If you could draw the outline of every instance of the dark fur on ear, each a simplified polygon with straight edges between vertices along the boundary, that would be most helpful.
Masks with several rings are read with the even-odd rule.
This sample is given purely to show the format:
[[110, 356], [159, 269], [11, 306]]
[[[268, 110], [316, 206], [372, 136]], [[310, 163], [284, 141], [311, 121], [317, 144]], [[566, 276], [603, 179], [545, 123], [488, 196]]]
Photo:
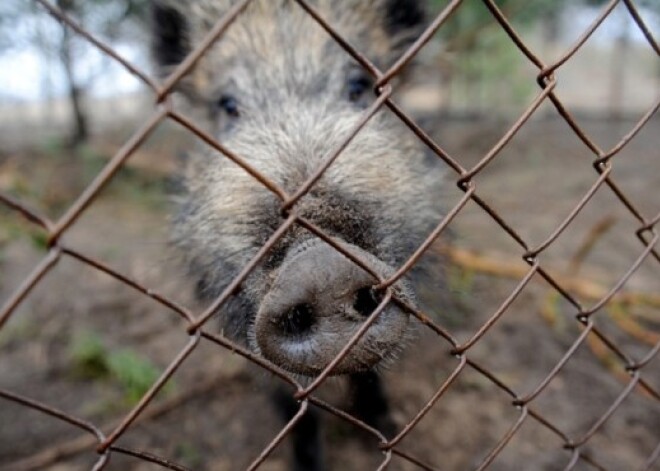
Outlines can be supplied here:
[[182, 13], [172, 6], [167, 5], [160, 1], [155, 1], [151, 7], [152, 53], [158, 67], [162, 71], [179, 64], [186, 56], [190, 52], [190, 48], [188, 36], [188, 25]]
[[419, 34], [424, 26], [426, 21], [426, 10], [423, 1], [417, 0], [386, 0], [386, 7], [387, 12], [386, 21], [386, 28], [391, 35], [402, 34], [406, 36]]

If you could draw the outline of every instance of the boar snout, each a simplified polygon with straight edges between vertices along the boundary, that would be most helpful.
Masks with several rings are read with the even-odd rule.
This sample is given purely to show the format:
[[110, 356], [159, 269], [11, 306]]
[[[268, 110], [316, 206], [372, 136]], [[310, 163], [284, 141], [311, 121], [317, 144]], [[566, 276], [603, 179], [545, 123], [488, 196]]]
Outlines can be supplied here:
[[[372, 276], [329, 245], [320, 242], [310, 247], [296, 250], [282, 264], [271, 287], [261, 303], [255, 320], [254, 331], [256, 346], [266, 358], [294, 373], [309, 376], [317, 375], [329, 364], [382, 301], [382, 294], [371, 289], [375, 282]], [[400, 348], [404, 334], [408, 330], [409, 316], [391, 301], [360, 339], [332, 371], [334, 375], [368, 370], [385, 359], [389, 358]], [[347, 249], [368, 263], [384, 278], [394, 271], [376, 257], [355, 246], [349, 245]], [[394, 285], [397, 296], [410, 301], [409, 290], [403, 281]]]

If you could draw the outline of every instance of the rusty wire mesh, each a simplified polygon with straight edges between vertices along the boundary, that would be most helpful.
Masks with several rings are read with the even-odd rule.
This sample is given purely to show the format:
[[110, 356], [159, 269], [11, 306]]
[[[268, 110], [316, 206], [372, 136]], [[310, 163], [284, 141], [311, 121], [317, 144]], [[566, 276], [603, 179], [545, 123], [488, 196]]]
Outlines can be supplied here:
[[[483, 459], [476, 469], [486, 469], [527, 421], [534, 420], [558, 437], [570, 455], [564, 469], [574, 469], [579, 462], [594, 469], [608, 469], [593, 456], [583, 452], [585, 444], [618, 409], [635, 388], [642, 388], [653, 400], [660, 400], [660, 393], [646, 379], [644, 369], [658, 354], [660, 343], [656, 343], [642, 358], [632, 358], [623, 351], [614, 340], [594, 324], [594, 315], [611, 300], [646, 259], [660, 260], [657, 226], [660, 214], [644, 215], [612, 178], [614, 158], [636, 135], [658, 110], [660, 102], [656, 101], [629, 132], [612, 149], [601, 149], [579, 125], [555, 93], [557, 69], [568, 62], [620, 2], [612, 0], [574, 44], [556, 62], [547, 64], [529, 48], [493, 0], [482, 0], [511, 41], [538, 70], [537, 81], [540, 91], [531, 104], [495, 145], [471, 168], [465, 168], [427, 135], [393, 100], [390, 82], [433, 36], [462, 4], [462, 0], [452, 0], [397, 62], [387, 71], [380, 70], [342, 37], [304, 0], [296, 0], [339, 44], [375, 78], [377, 99], [365, 111], [345, 143], [349, 142], [379, 109], [387, 107], [406, 124], [431, 151], [455, 172], [454, 181], [465, 194], [403, 266], [391, 278], [383, 279], [362, 260], [345, 250], [310, 221], [296, 214], [295, 205], [314, 185], [340, 154], [345, 144], [336, 150], [294, 194], [289, 194], [239, 156], [229, 150], [171, 106], [170, 95], [174, 87], [249, 4], [250, 0], [241, 0], [217, 22], [207, 37], [162, 84], [124, 59], [110, 47], [97, 39], [46, 0], [36, 0], [43, 8], [144, 83], [156, 96], [156, 110], [121, 148], [59, 220], [52, 221], [7, 194], [0, 193], [0, 201], [48, 233], [48, 252], [0, 310], [0, 329], [19, 305], [62, 258], [71, 257], [111, 276], [176, 313], [187, 323], [188, 342], [149, 390], [114, 430], [104, 431], [88, 421], [11, 391], [0, 388], [0, 396], [15, 404], [42, 412], [76, 427], [95, 437], [98, 457], [94, 469], [102, 469], [113, 453], [127, 454], [170, 469], [180, 470], [186, 467], [147, 452], [125, 448], [115, 444], [151, 402], [162, 387], [201, 342], [210, 342], [236, 353], [290, 384], [300, 405], [298, 411], [253, 461], [249, 469], [258, 469], [313, 404], [367, 432], [378, 440], [384, 458], [379, 469], [386, 469], [394, 454], [424, 470], [439, 469], [401, 450], [398, 444], [443, 396], [467, 368], [477, 372], [509, 396], [519, 417]], [[176, 122], [240, 166], [281, 200], [282, 223], [251, 261], [215, 301], [203, 312], [193, 312], [94, 259], [61, 242], [62, 238], [119, 170], [158, 125], [167, 120]], [[306, 228], [374, 276], [380, 289], [386, 289], [386, 296], [336, 358], [310, 384], [302, 385], [288, 373], [215, 332], [207, 323], [276, 242], [294, 224]], [[393, 438], [388, 439], [377, 430], [315, 396], [314, 392], [390, 301], [398, 303], [438, 336], [456, 360], [456, 367], [426, 404]], [[522, 258], [529, 266], [527, 273], [511, 293], [468, 341], [461, 343], [428, 315], [397, 299], [389, 287], [409, 270], [470, 200], [483, 209], [519, 246]], [[593, 156], [593, 168], [597, 176], [590, 189], [543, 243], [532, 247], [479, 194], [475, 178], [495, 158], [544, 102], [549, 101]], [[534, 275], [541, 275], [573, 308], [582, 332], [548, 374], [533, 390], [523, 394], [515, 391], [489, 370], [470, 358], [470, 350], [507, 311], [509, 307]], [[635, 234], [644, 248], [639, 256], [609, 292], [592, 306], [585, 306], [545, 269], [539, 257], [556, 240], [601, 187], [608, 187], [639, 225], [630, 232]], [[589, 335], [597, 337], [616, 358], [629, 374], [629, 380], [617, 398], [585, 433], [571, 437], [534, 408], [534, 403]], [[625, 7], [655, 53], [660, 56], [660, 49], [632, 0], [622, 0]], [[642, 470], [652, 470], [660, 457], [659, 444], [646, 459]]]

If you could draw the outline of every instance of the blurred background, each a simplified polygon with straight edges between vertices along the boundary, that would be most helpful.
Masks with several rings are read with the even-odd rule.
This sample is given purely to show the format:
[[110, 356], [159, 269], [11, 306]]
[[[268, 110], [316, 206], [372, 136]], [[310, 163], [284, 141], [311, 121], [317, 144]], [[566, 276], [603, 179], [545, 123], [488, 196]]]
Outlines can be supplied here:
[[[33, 133], [15, 130], [37, 129], [42, 139], [68, 140], [78, 144], [128, 120], [140, 119], [149, 109], [150, 99], [139, 82], [111, 59], [45, 13], [42, 8], [30, 1], [7, 0], [0, 7], [0, 98], [4, 147], [34, 142]], [[529, 73], [534, 71], [480, 2], [466, 2], [438, 33], [436, 40], [424, 50], [425, 63], [430, 71], [422, 77], [429, 87], [423, 89], [425, 106], [436, 113], [489, 117], [516, 112], [517, 107], [528, 102], [538, 90]], [[573, 110], [597, 117], [616, 117], [645, 111], [656, 96], [660, 71], [656, 57], [624, 6], [620, 4], [580, 51], [580, 60], [571, 61], [561, 70], [561, 100]], [[535, 53], [549, 63], [560, 56], [584, 31], [607, 2], [602, 0], [506, 0], [497, 3]], [[74, 18], [90, 33], [112, 47], [123, 57], [143, 70], [149, 70], [146, 28], [147, 0], [57, 0], [55, 4]], [[660, 7], [655, 0], [636, 1], [651, 30], [658, 27]], [[438, 10], [446, 1], [433, 0], [430, 10]]]
[[[57, 220], [116, 152], [154, 111], [153, 95], [130, 73], [30, 0], [0, 1], [0, 191]], [[0, 332], [0, 386], [61, 408], [110, 429], [136, 402], [187, 341], [182, 319], [113, 279], [71, 259], [63, 259], [21, 305]], [[394, 97], [444, 149], [468, 169], [489, 152], [540, 92], [536, 80], [539, 70], [520, 52], [481, 2], [466, 0], [421, 52], [413, 82]], [[245, 362], [216, 346], [203, 344], [174, 376], [144, 420], [129, 430], [118, 443], [160, 454], [195, 469], [243, 469], [277, 432], [279, 423]], [[193, 309], [199, 309], [185, 275], [166, 248], [170, 191], [180, 155], [194, 139], [185, 130], [164, 122], [149, 137], [65, 236], [66, 243]], [[597, 179], [592, 154], [549, 103], [544, 103], [495, 160], [477, 178], [480, 195], [534, 247], [547, 238]], [[656, 103], [660, 94], [660, 61], [622, 1], [574, 56], [557, 70], [557, 95], [585, 132], [605, 151], [615, 146]], [[450, 225], [452, 238], [432, 249], [450, 256], [442, 287], [430, 282], [428, 297], [433, 300], [438, 290], [449, 291], [452, 299], [430, 309], [439, 322], [463, 342], [471, 337], [526, 275], [521, 248], [471, 201]], [[505, 315], [470, 353], [522, 395], [539, 383], [580, 334], [574, 309], [536, 275]], [[451, 470], [475, 468], [518, 417], [509, 397], [480, 374], [468, 370], [402, 444], [404, 449], [435, 466]], [[565, 278], [569, 291], [588, 306], [595, 303], [626, 272], [643, 248], [630, 230], [640, 225], [609, 189], [602, 187], [561, 237], [543, 255], [543, 264]], [[620, 362], [590, 335], [575, 356], [534, 404], [571, 437], [580, 436], [603, 414], [625, 386], [627, 376]], [[96, 457], [76, 428], [0, 399], [0, 469], [87, 469]], [[496, 2], [532, 51], [548, 65], [561, 58], [606, 6], [602, 0], [501, 0]], [[660, 439], [660, 410], [657, 399], [636, 390], [586, 447], [601, 468], [581, 462], [585, 469], [642, 469]], [[149, 72], [147, 0], [52, 0], [54, 4], [137, 68]], [[596, 322], [634, 358], [640, 359], [659, 341], [660, 313], [658, 263], [650, 258], [623, 287], [629, 298], [610, 303]], [[457, 366], [445, 342], [424, 331], [399, 365], [384, 373], [396, 424], [406, 424]], [[615, 159], [613, 177], [644, 215], [652, 218], [660, 209], [660, 122], [655, 116]], [[0, 204], [0, 306], [5, 302], [46, 252], [46, 234]], [[571, 456], [558, 437], [530, 419], [489, 469], [562, 470]], [[374, 469], [382, 458], [376, 449], [355, 441], [349, 426], [332, 417], [324, 433], [329, 442], [330, 469]], [[654, 34], [660, 28], [659, 0], [636, 0], [639, 13]], [[140, 460], [115, 456], [112, 469], [153, 469]], [[262, 469], [286, 470], [286, 447], [280, 447]], [[462, 196], [449, 169], [448, 208]], [[660, 360], [649, 364], [649, 382], [660, 387]], [[344, 386], [330, 382], [324, 393], [335, 399]], [[263, 427], [253, 430], [254, 410], [264, 410]], [[433, 0], [428, 9], [436, 14], [449, 2]], [[418, 469], [395, 457], [392, 469]]]

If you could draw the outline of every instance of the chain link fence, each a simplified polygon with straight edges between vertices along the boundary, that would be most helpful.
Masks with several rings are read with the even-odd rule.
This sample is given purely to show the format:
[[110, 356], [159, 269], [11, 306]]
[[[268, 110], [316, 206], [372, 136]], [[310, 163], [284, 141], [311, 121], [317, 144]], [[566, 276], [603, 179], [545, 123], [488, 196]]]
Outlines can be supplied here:
[[[46, 0], [36, 0], [43, 8], [144, 83], [156, 95], [156, 110], [121, 148], [59, 220], [51, 220], [10, 195], [0, 192], [0, 202], [46, 232], [48, 252], [0, 309], [0, 329], [11, 317], [23, 301], [61, 259], [72, 258], [108, 275], [157, 302], [186, 321], [189, 341], [138, 402], [113, 430], [101, 430], [97, 424], [1, 387], [0, 396], [15, 406], [33, 409], [65, 422], [89, 434], [97, 444], [88, 451], [99, 455], [93, 469], [103, 469], [113, 454], [126, 454], [174, 471], [188, 469], [163, 457], [118, 445], [118, 441], [153, 402], [155, 396], [201, 343], [208, 342], [241, 356], [290, 385], [300, 409], [254, 459], [248, 470], [258, 469], [307, 412], [312, 404], [374, 437], [383, 460], [378, 469], [386, 469], [395, 456], [422, 470], [437, 470], [439, 465], [426, 463], [399, 447], [401, 442], [469, 369], [506, 394], [518, 418], [476, 466], [478, 470], [488, 469], [526, 422], [534, 421], [562, 441], [568, 457], [562, 469], [611, 469], [598, 460], [598, 449], [585, 452], [586, 446], [632, 394], [642, 393], [651, 400], [660, 402], [660, 393], [646, 375], [647, 367], [659, 353], [659, 341], [642, 356], [632, 358], [610, 335], [593, 322], [601, 310], [619, 294], [628, 280], [646, 259], [660, 262], [657, 226], [660, 214], [644, 214], [613, 178], [616, 157], [652, 118], [660, 105], [657, 100], [626, 135], [610, 149], [602, 149], [576, 121], [555, 93], [559, 72], [619, 3], [623, 4], [657, 56], [660, 48], [632, 0], [611, 1], [560, 60], [548, 64], [531, 50], [493, 0], [482, 1], [516, 47], [538, 70], [537, 81], [540, 92], [498, 142], [472, 168], [465, 168], [426, 133], [394, 100], [391, 82], [464, 2], [451, 0], [409, 49], [387, 70], [380, 70], [344, 40], [307, 0], [296, 2], [375, 78], [377, 99], [368, 107], [348, 137], [349, 142], [379, 109], [389, 109], [439, 158], [455, 172], [451, 178], [464, 193], [462, 197], [403, 266], [387, 279], [380, 278], [368, 263], [345, 250], [314, 223], [296, 214], [295, 207], [339, 156], [341, 149], [328, 157], [295, 193], [290, 195], [241, 156], [230, 151], [172, 106], [170, 94], [178, 83], [249, 4], [250, 0], [238, 1], [215, 25], [206, 39], [161, 83], [122, 58], [117, 52], [94, 37]], [[163, 121], [174, 121], [245, 170], [280, 199], [283, 219], [279, 228], [211, 305], [202, 312], [193, 312], [62, 241], [64, 237], [107, 184]], [[381, 303], [335, 359], [315, 378], [307, 384], [214, 331], [211, 319], [282, 236], [296, 224], [316, 235], [378, 279], [377, 286], [387, 292]], [[319, 398], [315, 393], [336, 366], [390, 302], [396, 303], [415, 317], [444, 344], [457, 363], [451, 373], [410, 421], [392, 439], [347, 413]], [[410, 270], [470, 201], [479, 206], [518, 246], [528, 269], [513, 291], [499, 306], [484, 306], [492, 313], [468, 341], [460, 342], [429, 313], [422, 312], [397, 297], [390, 287]], [[476, 177], [489, 165], [542, 105], [551, 103], [591, 155], [595, 180], [587, 192], [543, 242], [532, 247], [479, 193]], [[581, 333], [547, 375], [531, 390], [521, 394], [470, 355], [475, 345], [496, 325], [533, 277], [541, 276], [563, 300], [572, 306]], [[638, 223], [628, 231], [640, 241], [641, 253], [609, 291], [592, 305], [584, 305], [542, 264], [541, 255], [548, 250], [601, 188], [611, 192]], [[542, 414], [535, 406], [535, 399], [549, 386], [582, 344], [596, 337], [629, 375], [620, 394], [584, 433], [572, 436], [554, 423], [552, 415]], [[645, 459], [640, 471], [656, 469], [660, 453], [660, 443]]]

